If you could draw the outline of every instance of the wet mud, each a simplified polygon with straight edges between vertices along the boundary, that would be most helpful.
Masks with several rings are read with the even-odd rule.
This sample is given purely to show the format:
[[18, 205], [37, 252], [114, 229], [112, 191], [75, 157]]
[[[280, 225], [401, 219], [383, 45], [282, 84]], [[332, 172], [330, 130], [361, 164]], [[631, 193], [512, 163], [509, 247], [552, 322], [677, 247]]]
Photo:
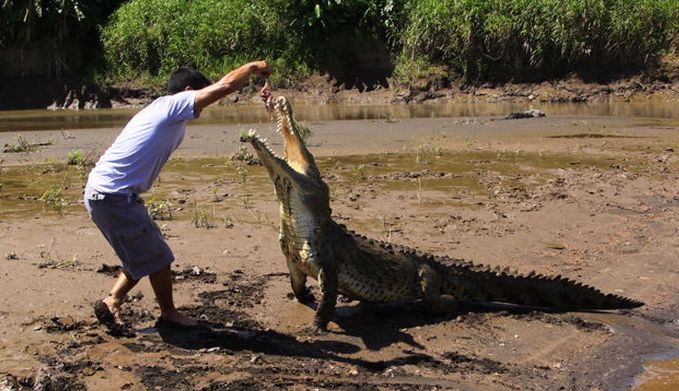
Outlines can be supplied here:
[[[659, 390], [676, 385], [676, 357], [679, 352], [678, 254], [679, 195], [679, 135], [676, 120], [576, 118], [548, 118], [464, 123], [437, 120], [366, 123], [349, 121], [312, 125], [311, 146], [331, 191], [334, 219], [367, 236], [442, 255], [529, 272], [563, 275], [612, 293], [645, 301], [640, 309], [602, 313], [562, 313], [488, 303], [472, 303], [449, 315], [428, 315], [417, 302], [370, 305], [341, 299], [326, 335], [311, 330], [315, 306], [296, 303], [277, 239], [278, 209], [264, 168], [232, 157], [241, 147], [229, 141], [220, 156], [180, 155], [168, 164], [152, 192], [144, 196], [147, 204], [172, 210], [156, 220], [177, 258], [172, 270], [179, 308], [199, 320], [199, 327], [187, 329], [157, 326], [158, 310], [151, 287], [143, 280], [125, 302], [123, 318], [137, 330], [135, 338], [114, 338], [96, 323], [91, 305], [106, 294], [119, 270], [114, 253], [86, 215], [80, 201], [83, 180], [77, 169], [60, 161], [59, 142], [0, 166], [1, 274], [5, 294], [0, 300], [0, 383], [6, 390], [51, 389], [217, 389], [462, 390], [626, 389]], [[218, 128], [203, 128], [202, 141], [231, 137]], [[43, 194], [53, 185], [61, 187], [60, 203], [47, 203]], [[362, 126], [385, 128], [378, 141]], [[78, 142], [85, 147], [97, 141], [89, 135]], [[316, 282], [308, 281], [311, 291], [319, 298]], [[198, 148], [198, 141], [189, 138], [187, 149]], [[365, 134], [366, 142], [356, 145], [359, 134]], [[346, 133], [332, 133], [346, 126]]]

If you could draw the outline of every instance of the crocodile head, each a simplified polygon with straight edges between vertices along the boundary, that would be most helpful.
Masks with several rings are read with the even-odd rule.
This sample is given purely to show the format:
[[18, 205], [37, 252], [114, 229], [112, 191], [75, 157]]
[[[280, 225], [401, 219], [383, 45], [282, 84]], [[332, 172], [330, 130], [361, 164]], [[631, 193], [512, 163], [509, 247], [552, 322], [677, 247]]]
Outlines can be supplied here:
[[[241, 141], [250, 143], [273, 181], [276, 195], [281, 208], [282, 224], [292, 227], [297, 224], [296, 232], [303, 228], [308, 230], [328, 222], [330, 218], [329, 195], [328, 187], [322, 179], [314, 158], [307, 148], [301, 136], [299, 127], [294, 118], [290, 102], [284, 97], [278, 97], [274, 104], [274, 108], [277, 121], [277, 132], [284, 140], [284, 152], [282, 157], [273, 152], [266, 140], [261, 138], [252, 130], [241, 136]], [[309, 235], [301, 232], [297, 232], [303, 236]]]

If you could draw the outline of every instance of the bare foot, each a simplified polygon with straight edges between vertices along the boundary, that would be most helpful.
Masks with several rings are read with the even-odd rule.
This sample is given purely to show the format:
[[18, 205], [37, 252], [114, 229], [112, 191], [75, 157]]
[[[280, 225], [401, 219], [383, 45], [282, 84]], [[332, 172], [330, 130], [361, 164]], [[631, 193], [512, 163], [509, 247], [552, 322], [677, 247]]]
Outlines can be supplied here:
[[118, 300], [111, 296], [107, 296], [106, 298], [102, 300], [106, 305], [109, 309], [110, 313], [114, 316], [115, 322], [121, 325], [125, 324], [121, 316], [121, 301]]
[[176, 311], [161, 314], [161, 316], [164, 321], [185, 327], [192, 327], [197, 325], [199, 323], [191, 317], [184, 315], [179, 312], [175, 310]]
[[117, 337], [119, 336], [126, 337], [134, 337], [135, 333], [133, 329], [122, 320], [120, 313], [120, 305], [113, 301], [107, 298], [94, 304], [94, 311], [98, 321], [108, 329], [110, 334]]

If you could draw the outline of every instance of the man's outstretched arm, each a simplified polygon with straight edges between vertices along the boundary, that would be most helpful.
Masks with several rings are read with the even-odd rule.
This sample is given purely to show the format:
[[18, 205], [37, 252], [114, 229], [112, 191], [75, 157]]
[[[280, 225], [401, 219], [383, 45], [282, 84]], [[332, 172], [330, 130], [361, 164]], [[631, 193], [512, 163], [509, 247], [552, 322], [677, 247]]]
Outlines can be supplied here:
[[233, 70], [227, 74], [218, 81], [208, 86], [198, 90], [194, 102], [194, 112], [198, 113], [204, 108], [225, 96], [241, 89], [247, 82], [250, 76], [255, 75], [267, 77], [272, 73], [266, 61], [253, 61]]

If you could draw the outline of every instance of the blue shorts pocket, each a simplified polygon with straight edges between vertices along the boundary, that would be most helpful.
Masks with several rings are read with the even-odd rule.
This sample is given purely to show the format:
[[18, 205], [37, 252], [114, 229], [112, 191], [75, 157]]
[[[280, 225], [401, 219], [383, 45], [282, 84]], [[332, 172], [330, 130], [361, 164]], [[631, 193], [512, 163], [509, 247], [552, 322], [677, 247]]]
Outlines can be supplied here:
[[115, 240], [114, 248], [116, 252], [121, 259], [125, 270], [129, 272], [135, 280], [154, 272], [171, 263], [174, 259], [171, 251], [155, 223], [148, 222], [137, 226], [117, 230], [114, 234]]

